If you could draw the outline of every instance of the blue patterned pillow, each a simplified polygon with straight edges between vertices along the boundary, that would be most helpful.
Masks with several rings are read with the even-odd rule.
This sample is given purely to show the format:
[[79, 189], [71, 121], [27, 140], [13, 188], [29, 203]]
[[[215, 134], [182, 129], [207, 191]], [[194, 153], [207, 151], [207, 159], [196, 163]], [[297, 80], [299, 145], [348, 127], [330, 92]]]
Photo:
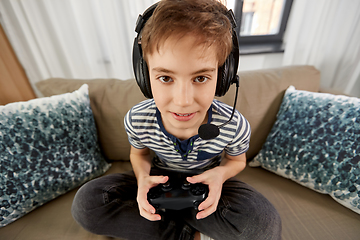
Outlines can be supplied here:
[[83, 85], [80, 89], [74, 92], [47, 98], [42, 98], [0, 106], [0, 227], [7, 225], [52, 199], [78, 186], [91, 179], [104, 173], [109, 167], [102, 155], [98, 143], [96, 129], [88, 95], [88, 85]]
[[249, 166], [260, 166], [264, 168], [319, 192], [327, 194], [343, 205], [360, 214], [360, 99], [349, 97], [295, 90], [292, 86], [286, 90], [276, 121], [261, 150]]

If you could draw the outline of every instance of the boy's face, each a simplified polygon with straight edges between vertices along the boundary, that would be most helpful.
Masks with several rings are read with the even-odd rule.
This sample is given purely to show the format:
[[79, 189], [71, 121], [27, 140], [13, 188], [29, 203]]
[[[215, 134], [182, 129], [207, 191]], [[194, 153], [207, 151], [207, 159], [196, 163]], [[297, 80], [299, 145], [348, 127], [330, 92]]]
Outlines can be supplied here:
[[217, 80], [218, 64], [215, 47], [204, 48], [204, 45], [195, 45], [195, 36], [187, 35], [181, 38], [171, 37], [165, 41], [158, 51], [154, 51], [147, 59], [149, 71], [152, 93], [157, 107], [161, 113], [162, 120], [165, 128], [169, 133], [180, 139], [186, 139], [197, 134], [198, 128], [207, 121], [207, 111], [211, 105], [215, 94]]

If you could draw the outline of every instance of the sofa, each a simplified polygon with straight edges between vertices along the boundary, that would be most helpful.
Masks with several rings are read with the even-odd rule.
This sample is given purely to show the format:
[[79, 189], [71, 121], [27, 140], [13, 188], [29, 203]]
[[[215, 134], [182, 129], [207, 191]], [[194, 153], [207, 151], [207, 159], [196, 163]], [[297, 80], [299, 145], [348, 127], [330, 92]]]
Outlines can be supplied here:
[[[303, 107], [304, 99], [308, 98], [306, 94], [319, 94], [324, 95], [331, 99], [339, 95], [325, 93], [320, 87], [320, 72], [312, 66], [289, 66], [272, 69], [239, 72], [240, 84], [236, 108], [249, 120], [252, 130], [250, 145], [247, 155], [249, 163], [245, 170], [238, 174], [237, 178], [251, 185], [265, 196], [277, 209], [282, 219], [282, 239], [287, 240], [360, 239], [360, 213], [353, 209], [340, 201], [346, 199], [346, 193], [340, 200], [335, 198], [331, 193], [323, 191], [314, 183], [306, 185], [312, 180], [312, 175], [299, 179], [295, 179], [296, 172], [291, 169], [291, 164], [287, 163], [285, 168], [280, 168], [275, 159], [270, 159], [266, 154], [270, 152], [273, 156], [276, 148], [285, 158], [291, 155], [287, 150], [287, 144], [291, 145], [292, 138], [299, 138], [299, 133], [293, 134], [284, 142], [276, 142], [277, 133], [273, 126], [280, 127], [277, 123], [279, 110], [285, 115], [285, 121], [289, 123], [291, 118], [286, 114], [294, 110], [293, 106], [286, 109], [283, 102], [285, 94], [292, 94], [291, 90], [304, 91], [305, 97], [298, 101]], [[72, 201], [77, 190], [84, 182], [101, 175], [132, 170], [129, 160], [129, 152], [130, 148], [124, 128], [123, 119], [127, 111], [135, 104], [145, 99], [133, 79], [125, 81], [114, 79], [96, 79], [90, 80], [53, 78], [38, 83], [37, 87], [43, 93], [45, 100], [51, 96], [67, 96], [76, 90], [88, 91], [90, 110], [93, 116], [95, 126], [96, 136], [92, 135], [91, 142], [98, 144], [94, 148], [98, 158], [103, 158], [107, 163], [99, 167], [91, 168], [96, 174], [89, 173], [82, 179], [72, 175], [70, 179], [78, 183], [51, 197], [42, 203], [34, 207], [21, 217], [0, 228], [0, 239], [8, 240], [19, 239], [32, 240], [65, 239], [70, 240], [111, 239], [107, 237], [95, 235], [84, 230], [73, 219], [70, 212]], [[235, 86], [230, 87], [228, 94], [218, 99], [233, 106]], [[351, 173], [359, 176], [359, 164], [355, 161], [360, 153], [355, 150], [352, 159]], [[312, 105], [317, 104], [312, 102], [306, 110], [300, 114], [294, 113], [295, 119], [301, 119], [303, 114], [312, 113]], [[357, 103], [358, 99], [341, 95], [340, 100], [348, 101]], [[359, 185], [353, 183], [350, 198], [356, 198], [356, 189]], [[325, 147], [321, 147], [322, 150], [316, 150], [313, 159], [318, 151], [320, 156], [332, 156], [321, 153]], [[356, 138], [350, 141], [356, 148]], [[352, 118], [355, 123], [360, 120], [356, 116]], [[274, 147], [270, 144], [274, 142], [281, 145]], [[299, 152], [302, 150], [290, 149], [290, 152]], [[308, 129], [315, 129], [308, 122]], [[312, 165], [313, 171], [317, 171], [317, 166]], [[286, 128], [297, 126], [295, 122]], [[61, 142], [62, 136], [55, 140]], [[2, 203], [1, 212], [5, 209]], [[42, 191], [40, 186], [36, 192]], [[83, 114], [78, 118], [85, 118]], [[266, 150], [264, 145], [271, 149]], [[338, 185], [343, 183], [340, 179]], [[353, 136], [358, 136], [356, 131]], [[5, 191], [3, 186], [0, 191]], [[75, 172], [71, 174], [83, 174]], [[80, 141], [85, 141], [79, 137]], [[305, 144], [303, 139], [299, 139]], [[331, 136], [327, 134], [330, 140]]]

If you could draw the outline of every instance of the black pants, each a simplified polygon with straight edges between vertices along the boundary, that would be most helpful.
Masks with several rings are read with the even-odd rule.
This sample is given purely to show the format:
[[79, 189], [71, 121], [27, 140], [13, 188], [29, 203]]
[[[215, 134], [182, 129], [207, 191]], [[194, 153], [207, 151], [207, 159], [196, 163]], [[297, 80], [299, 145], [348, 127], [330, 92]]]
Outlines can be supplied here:
[[[217, 240], [248, 239], [252, 240], [281, 239], [281, 221], [277, 211], [267, 199], [250, 186], [234, 178], [229, 179], [224, 183], [221, 197], [216, 211], [205, 219], [196, 220], [196, 211], [191, 208], [179, 211], [167, 211], [162, 221], [149, 221], [140, 215], [136, 199], [137, 193], [137, 181], [132, 171], [128, 173], [107, 175], [91, 181], [83, 185], [76, 194], [72, 207], [72, 213], [75, 220], [85, 229], [96, 234], [135, 240], [153, 240], [162, 239], [166, 240], [177, 239], [193, 239], [194, 233], [198, 231]], [[152, 169], [151, 175], [165, 175], [159, 170]]]

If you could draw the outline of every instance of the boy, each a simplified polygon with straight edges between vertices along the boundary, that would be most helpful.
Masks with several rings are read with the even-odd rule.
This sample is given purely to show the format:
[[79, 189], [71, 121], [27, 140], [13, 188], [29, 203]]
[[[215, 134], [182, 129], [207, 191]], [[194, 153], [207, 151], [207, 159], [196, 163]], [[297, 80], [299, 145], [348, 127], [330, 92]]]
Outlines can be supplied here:
[[[249, 186], [233, 178], [246, 167], [246, 153], [250, 137], [250, 125], [237, 110], [230, 122], [220, 130], [219, 136], [209, 140], [201, 139], [198, 134], [199, 126], [208, 123], [219, 125], [227, 121], [233, 108], [213, 99], [217, 89], [219, 67], [223, 65], [232, 50], [232, 27], [227, 15], [227, 8], [215, 0], [164, 0], [159, 3], [150, 19], [146, 23], [142, 32], [141, 45], [143, 57], [146, 62], [145, 74], [149, 79], [152, 98], [136, 105], [125, 116], [125, 125], [131, 147], [130, 158], [134, 173], [109, 175], [87, 183], [78, 192], [75, 198], [72, 210], [74, 218], [87, 230], [99, 234], [130, 239], [199, 239], [199, 232], [216, 239], [281, 239], [281, 221], [275, 209], [264, 197]], [[203, 172], [186, 179], [191, 183], [202, 183], [209, 186], [209, 195], [198, 207], [199, 212], [192, 209], [180, 211], [168, 211], [162, 217], [147, 200], [147, 194], [150, 188], [169, 180], [168, 170], [183, 172], [195, 170]], [[150, 156], [150, 149], [158, 156], [152, 160]], [[225, 152], [222, 159], [220, 155]]]

